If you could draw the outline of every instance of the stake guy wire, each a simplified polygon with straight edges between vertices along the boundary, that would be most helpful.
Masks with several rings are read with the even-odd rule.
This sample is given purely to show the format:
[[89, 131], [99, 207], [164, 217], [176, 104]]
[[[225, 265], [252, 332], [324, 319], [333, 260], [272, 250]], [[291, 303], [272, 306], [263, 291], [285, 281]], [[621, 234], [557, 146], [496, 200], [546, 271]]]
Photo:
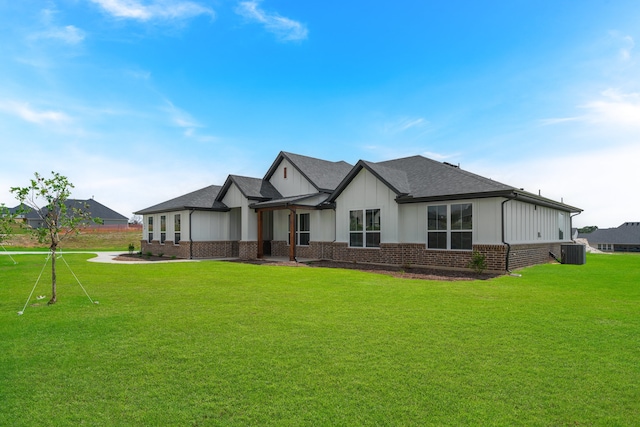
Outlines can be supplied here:
[[18, 263], [15, 260], [2, 244], [0, 244], [0, 245], [2, 248], [7, 254], [11, 259], [13, 262], [15, 266]]
[[[51, 259], [53, 253], [49, 252], [45, 260], [44, 264], [27, 300], [22, 310], [18, 311], [18, 315], [22, 315], [26, 309], [27, 306], [32, 297], [35, 290], [48, 263], [49, 259]], [[88, 293], [63, 256], [61, 250], [60, 253], [56, 255], [56, 259], [62, 259], [64, 263], [67, 267], [89, 300], [93, 304], [99, 304], [99, 302], [94, 300], [90, 297]]]

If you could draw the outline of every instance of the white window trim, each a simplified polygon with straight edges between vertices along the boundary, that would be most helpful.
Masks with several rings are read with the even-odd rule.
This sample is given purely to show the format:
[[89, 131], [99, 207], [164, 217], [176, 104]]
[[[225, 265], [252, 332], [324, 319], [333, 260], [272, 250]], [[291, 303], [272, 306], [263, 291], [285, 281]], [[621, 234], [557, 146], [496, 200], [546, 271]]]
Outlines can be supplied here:
[[[440, 251], [466, 251], [468, 252], [473, 250], [473, 246], [475, 239], [475, 223], [476, 207], [475, 203], [471, 202], [455, 201], [457, 202], [434, 203], [428, 204], [426, 208], [426, 238], [425, 247], [427, 250]], [[463, 204], [470, 204], [472, 211], [472, 220], [471, 222], [472, 226], [471, 230], [451, 230], [451, 205], [459, 205]], [[429, 212], [428, 214], [429, 207], [440, 206], [444, 205], [447, 209], [447, 213], [446, 217], [447, 221], [447, 226], [446, 230], [429, 230]], [[451, 237], [452, 233], [456, 233], [459, 232], [471, 232], [471, 249], [451, 249]], [[433, 248], [429, 247], [429, 232], [439, 232], [446, 233], [446, 248]]]
[[[309, 247], [311, 242], [311, 216], [310, 212], [303, 212], [301, 213], [296, 213], [295, 224], [295, 245], [303, 247]], [[309, 231], [299, 231], [300, 224], [299, 215], [309, 215]], [[309, 235], [309, 244], [304, 245], [300, 243], [300, 233], [304, 233]], [[291, 230], [288, 230], [287, 239], [287, 246], [291, 245], [290, 244], [290, 234]], [[288, 219], [289, 222], [289, 218]]]
[[[352, 208], [348, 209], [348, 224], [347, 229], [348, 237], [347, 242], [349, 248], [360, 249], [380, 249], [380, 245], [382, 242], [382, 217], [383, 209], [379, 207], [369, 207], [367, 208]], [[378, 246], [366, 246], [366, 237], [367, 233], [366, 226], [366, 219], [367, 211], [374, 211], [377, 210], [380, 212], [380, 230], [369, 231], [369, 233], [378, 233], [380, 236], [380, 242]], [[350, 216], [352, 211], [361, 211], [363, 215], [363, 231], [351, 231], [350, 226]], [[351, 233], [362, 233], [362, 246], [351, 246]]]

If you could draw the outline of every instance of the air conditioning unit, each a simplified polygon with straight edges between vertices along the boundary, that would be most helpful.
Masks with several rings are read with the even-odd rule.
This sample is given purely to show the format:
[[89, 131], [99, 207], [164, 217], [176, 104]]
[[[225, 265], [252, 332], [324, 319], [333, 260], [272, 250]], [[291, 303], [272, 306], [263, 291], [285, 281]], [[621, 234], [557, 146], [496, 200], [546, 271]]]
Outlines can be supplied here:
[[561, 260], [562, 264], [568, 264], [581, 265], [586, 264], [586, 246], [582, 244], [561, 244]]

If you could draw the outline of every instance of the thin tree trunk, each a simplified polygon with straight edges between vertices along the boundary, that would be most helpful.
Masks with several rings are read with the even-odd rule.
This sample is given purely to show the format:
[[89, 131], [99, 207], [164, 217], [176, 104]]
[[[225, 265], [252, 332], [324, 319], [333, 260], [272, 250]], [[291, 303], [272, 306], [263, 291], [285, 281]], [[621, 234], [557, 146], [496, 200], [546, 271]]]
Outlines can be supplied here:
[[52, 266], [52, 296], [49, 302], [48, 303], [49, 305], [57, 303], [56, 275], [56, 248], [52, 246], [51, 250]]

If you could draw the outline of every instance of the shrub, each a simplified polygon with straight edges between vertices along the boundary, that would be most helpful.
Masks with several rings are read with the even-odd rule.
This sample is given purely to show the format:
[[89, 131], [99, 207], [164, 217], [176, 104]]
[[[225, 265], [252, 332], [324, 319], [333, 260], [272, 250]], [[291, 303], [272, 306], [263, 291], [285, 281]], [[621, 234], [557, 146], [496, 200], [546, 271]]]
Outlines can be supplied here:
[[467, 265], [467, 267], [473, 269], [477, 274], [481, 274], [487, 269], [487, 265], [486, 256], [478, 251], [473, 251], [471, 261]]
[[135, 247], [133, 243], [130, 243], [128, 246], [128, 251], [130, 255], [134, 253]]

